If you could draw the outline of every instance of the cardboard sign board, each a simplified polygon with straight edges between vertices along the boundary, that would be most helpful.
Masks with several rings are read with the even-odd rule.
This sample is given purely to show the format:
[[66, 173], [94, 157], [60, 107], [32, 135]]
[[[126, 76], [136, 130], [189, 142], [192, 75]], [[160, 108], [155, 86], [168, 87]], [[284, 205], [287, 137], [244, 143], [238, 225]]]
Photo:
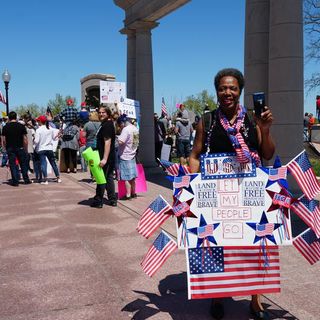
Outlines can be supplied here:
[[123, 102], [118, 103], [118, 107], [120, 114], [126, 114], [129, 118], [133, 119], [137, 119], [137, 113], [138, 113], [140, 109], [140, 105], [139, 101], [134, 100], [126, 98], [122, 101]]
[[126, 87], [124, 82], [103, 81], [100, 81], [100, 102], [103, 103], [118, 103], [122, 101], [126, 98]]
[[[224, 163], [235, 163], [235, 156], [220, 154], [215, 157], [211, 155], [202, 159], [202, 165], [206, 165], [208, 158], [211, 165], [218, 162], [218, 168], [208, 172], [210, 179], [204, 171], [200, 174], [192, 174], [183, 179], [177, 177], [177, 183], [173, 182], [176, 199], [173, 207], [177, 220], [178, 247], [198, 248], [202, 246], [260, 246], [264, 240], [266, 245], [292, 245], [292, 237], [289, 210], [291, 199], [286, 190], [276, 181], [269, 182], [269, 175], [266, 170], [251, 165], [251, 173], [247, 166], [237, 172], [227, 169], [232, 177], [222, 177]], [[229, 161], [224, 161], [227, 156]], [[213, 171], [218, 175], [214, 176]]]

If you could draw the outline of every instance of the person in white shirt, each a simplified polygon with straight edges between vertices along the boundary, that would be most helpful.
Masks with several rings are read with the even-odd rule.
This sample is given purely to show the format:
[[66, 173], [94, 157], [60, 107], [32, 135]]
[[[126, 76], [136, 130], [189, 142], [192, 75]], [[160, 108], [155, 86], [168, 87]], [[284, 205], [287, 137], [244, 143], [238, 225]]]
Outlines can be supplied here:
[[137, 196], [135, 189], [135, 180], [137, 176], [136, 163], [135, 157], [136, 155], [139, 142], [139, 132], [136, 126], [132, 125], [128, 119], [126, 115], [122, 115], [116, 120], [121, 130], [121, 133], [118, 137], [118, 144], [119, 166], [120, 180], [125, 180], [126, 192], [126, 196], [119, 200], [128, 200], [131, 198], [136, 198]]
[[36, 131], [34, 143], [35, 143], [35, 150], [40, 157], [40, 161], [41, 169], [43, 177], [43, 181], [40, 183], [47, 185], [48, 183], [47, 177], [47, 173], [46, 158], [52, 167], [54, 172], [56, 176], [56, 181], [61, 184], [60, 174], [56, 163], [55, 158], [53, 151], [53, 142], [58, 138], [56, 134], [49, 126], [46, 116], [42, 115], [35, 120], [38, 121], [39, 127]]

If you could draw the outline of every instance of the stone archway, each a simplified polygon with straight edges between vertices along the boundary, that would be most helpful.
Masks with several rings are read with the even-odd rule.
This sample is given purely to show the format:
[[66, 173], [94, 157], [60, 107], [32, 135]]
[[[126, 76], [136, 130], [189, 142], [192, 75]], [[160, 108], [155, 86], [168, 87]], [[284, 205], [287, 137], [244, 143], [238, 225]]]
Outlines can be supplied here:
[[[265, 91], [267, 98], [267, 102], [272, 108], [275, 120], [272, 130], [277, 144], [277, 153], [285, 163], [302, 150], [303, 126], [303, 29], [302, 0], [246, 0], [245, 37], [245, 65], [244, 72], [246, 80], [245, 93], [245, 104], [248, 106], [252, 105], [250, 94], [256, 91]], [[145, 166], [154, 166], [153, 118], [154, 106], [151, 30], [159, 25], [158, 20], [189, 2], [191, 0], [114, 0], [114, 3], [125, 11], [124, 27], [120, 32], [127, 35], [127, 94], [129, 98], [139, 100], [141, 105], [141, 148], [140, 153], [142, 161]], [[294, 143], [290, 145], [288, 141], [288, 136]]]

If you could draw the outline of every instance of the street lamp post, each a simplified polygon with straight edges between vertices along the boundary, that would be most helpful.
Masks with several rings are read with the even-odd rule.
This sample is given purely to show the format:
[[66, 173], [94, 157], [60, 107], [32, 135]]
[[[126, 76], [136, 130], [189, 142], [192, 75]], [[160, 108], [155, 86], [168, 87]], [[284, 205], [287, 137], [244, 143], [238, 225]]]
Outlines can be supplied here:
[[11, 76], [7, 69], [3, 72], [2, 77], [3, 82], [4, 80], [6, 95], [6, 111], [7, 117], [9, 114], [9, 100], [8, 95], [9, 83], [11, 79]]

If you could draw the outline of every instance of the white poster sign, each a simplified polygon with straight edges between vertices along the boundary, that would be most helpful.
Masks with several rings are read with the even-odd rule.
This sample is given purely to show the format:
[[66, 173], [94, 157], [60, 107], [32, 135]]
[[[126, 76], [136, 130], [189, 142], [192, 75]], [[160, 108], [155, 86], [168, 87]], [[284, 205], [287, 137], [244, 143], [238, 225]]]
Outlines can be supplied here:
[[100, 81], [100, 102], [103, 103], [118, 103], [122, 101], [126, 98], [126, 87], [124, 82], [103, 81]]
[[118, 107], [120, 114], [126, 114], [129, 118], [133, 119], [137, 119], [140, 111], [140, 105], [139, 101], [134, 100], [126, 98], [125, 98], [122, 102], [118, 103]]
[[[287, 245], [292, 244], [292, 238], [289, 208], [293, 200], [285, 189], [277, 181], [272, 181], [266, 168], [254, 168], [255, 176], [247, 175], [248, 167], [235, 173], [227, 165], [223, 170], [223, 164], [232, 163], [235, 159], [230, 155], [230, 161], [225, 161], [226, 157], [225, 154], [215, 157], [210, 156], [208, 165], [216, 160], [219, 165], [215, 170], [208, 169], [210, 176], [209, 180], [204, 174], [194, 174], [175, 178], [173, 183], [175, 199], [173, 210], [177, 219], [177, 231], [179, 247], [198, 248], [202, 246], [246, 246], [275, 245]], [[233, 177], [223, 178], [223, 171]], [[212, 177], [214, 171], [218, 173], [217, 177]], [[202, 159], [204, 164], [206, 166], [206, 159]]]

